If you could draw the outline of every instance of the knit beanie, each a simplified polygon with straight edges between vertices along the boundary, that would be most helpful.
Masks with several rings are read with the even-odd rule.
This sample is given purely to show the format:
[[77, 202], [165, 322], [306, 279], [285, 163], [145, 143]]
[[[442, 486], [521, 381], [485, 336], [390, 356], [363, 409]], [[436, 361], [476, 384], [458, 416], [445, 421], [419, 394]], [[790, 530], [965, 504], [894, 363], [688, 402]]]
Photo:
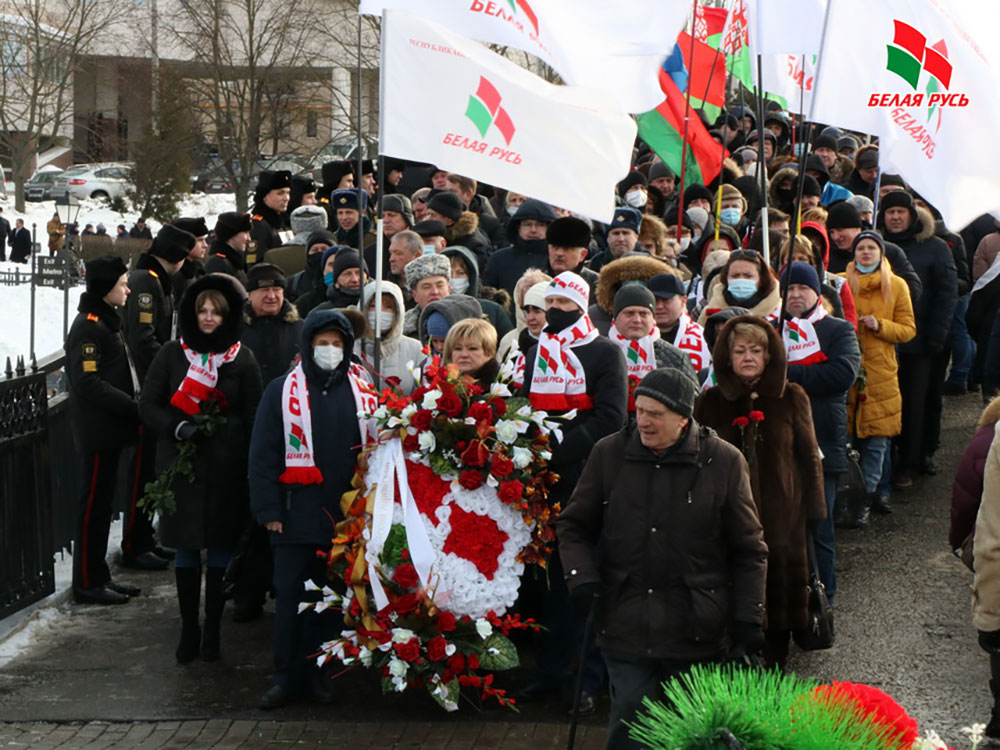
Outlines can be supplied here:
[[306, 253], [316, 244], [325, 244], [329, 247], [337, 246], [337, 242], [335, 234], [325, 229], [312, 232], [307, 238], [306, 243]]
[[[207, 225], [203, 217], [198, 217], [194, 218], [188, 217], [182, 217], [170, 222], [175, 226], [193, 235], [197, 238], [208, 236], [209, 232]], [[102, 226], [98, 224], [98, 229]]]
[[872, 230], [865, 230], [856, 235], [852, 243], [852, 252], [854, 252], [861, 241], [866, 239], [874, 241], [880, 248], [882, 257], [885, 258], [885, 245], [882, 236], [878, 231]]
[[636, 185], [640, 185], [645, 187], [648, 183], [647, 179], [643, 173], [636, 170], [628, 172], [625, 178], [620, 181], [617, 185], [617, 192], [620, 196], [624, 196], [630, 188]]
[[523, 298], [522, 306], [532, 306], [544, 310], [546, 306], [545, 299], [545, 293], [549, 286], [549, 282], [544, 281], [537, 283], [528, 289]]
[[352, 268], [356, 268], [366, 270], [365, 265], [355, 249], [343, 249], [336, 253], [333, 268], [333, 277], [335, 282], [343, 272]]
[[684, 194], [684, 202], [685, 210], [695, 199], [704, 199], [712, 203], [713, 199], [712, 192], [706, 186], [699, 184], [695, 184], [685, 188]]
[[617, 317], [620, 312], [626, 308], [631, 307], [643, 307], [655, 313], [655, 298], [653, 294], [645, 285], [641, 283], [628, 283], [623, 285], [614, 296], [613, 304], [614, 316]]
[[869, 213], [874, 211], [874, 202], [866, 196], [862, 195], [855, 195], [850, 198], [846, 199], [845, 203], [855, 208], [858, 213]]
[[688, 418], [692, 417], [695, 401], [698, 395], [697, 385], [684, 373], [680, 370], [672, 367], [665, 367], [654, 370], [643, 377], [635, 391], [634, 396], [646, 396], [659, 402], [675, 413]]
[[404, 268], [407, 285], [411, 290], [415, 288], [417, 283], [424, 278], [432, 276], [443, 276], [450, 280], [451, 276], [451, 268], [450, 259], [446, 256], [437, 253], [422, 255], [409, 262]]
[[195, 236], [190, 233], [171, 224], [166, 224], [161, 227], [147, 253], [163, 259], [170, 263], [176, 263], [185, 260], [197, 242]]
[[466, 208], [464, 203], [456, 194], [446, 191], [442, 191], [433, 196], [428, 202], [427, 206], [428, 210], [432, 210], [442, 216], [455, 221], [459, 219]]
[[87, 292], [97, 298], [103, 298], [113, 289], [122, 275], [128, 272], [126, 264], [120, 257], [108, 255], [96, 258], [86, 263], [86, 286]]
[[664, 177], [671, 178], [676, 180], [678, 178], [669, 165], [661, 161], [653, 164], [650, 168], [648, 178], [649, 182]]
[[888, 208], [898, 207], [907, 208], [912, 214], [915, 210], [912, 195], [904, 190], [894, 190], [887, 193], [882, 198], [879, 207], [879, 212], [882, 216]]
[[827, 229], [854, 228], [861, 228], [862, 224], [858, 210], [847, 201], [842, 201], [829, 206], [826, 224]]
[[248, 293], [261, 288], [279, 287], [286, 290], [286, 279], [284, 274], [278, 266], [266, 263], [258, 263], [250, 268], [247, 273], [248, 281], [246, 286]]
[[803, 285], [810, 287], [817, 295], [821, 295], [821, 288], [819, 279], [816, 270], [812, 265], [802, 262], [793, 262], [785, 271], [782, 275], [782, 285], [785, 287], [796, 284]]
[[220, 243], [225, 243], [237, 234], [244, 231], [248, 232], [252, 232], [252, 220], [250, 214], [241, 214], [237, 212], [223, 212], [217, 218], [215, 229], [216, 238]]
[[821, 148], [827, 148], [836, 151], [837, 149], [837, 141], [835, 137], [831, 135], [820, 135], [813, 141], [813, 150]]
[[803, 179], [802, 195], [816, 196], [818, 197], [822, 196], [822, 189], [820, 186], [818, 181], [812, 176], [807, 174]]
[[435, 311], [428, 316], [426, 323], [426, 328], [428, 335], [432, 338], [446, 338], [451, 326], [445, 316], [441, 312]]

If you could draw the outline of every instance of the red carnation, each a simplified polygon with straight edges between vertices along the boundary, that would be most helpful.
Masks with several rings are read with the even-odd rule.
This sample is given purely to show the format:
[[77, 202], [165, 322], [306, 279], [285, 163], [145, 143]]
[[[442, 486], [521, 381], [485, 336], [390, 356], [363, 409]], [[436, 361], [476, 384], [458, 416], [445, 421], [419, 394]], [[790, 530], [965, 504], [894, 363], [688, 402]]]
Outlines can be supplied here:
[[448, 611], [440, 611], [437, 620], [437, 626], [439, 631], [444, 632], [449, 632], [455, 630], [457, 622], [454, 614]]
[[490, 469], [490, 473], [495, 477], [500, 479], [509, 475], [514, 470], [514, 466], [512, 460], [502, 455], [494, 454]]
[[427, 430], [430, 426], [433, 419], [433, 414], [430, 410], [422, 409], [413, 414], [410, 420], [411, 425], [415, 428], [421, 431]]
[[480, 664], [479, 663], [478, 655], [474, 653], [467, 656], [467, 661], [469, 670], [474, 670], [479, 669]]
[[504, 503], [510, 505], [522, 499], [524, 490], [523, 484], [518, 480], [500, 482], [498, 493], [498, 497]]
[[447, 657], [446, 651], [447, 643], [446, 639], [440, 636], [436, 636], [429, 641], [427, 645], [427, 650], [428, 658], [432, 661], [444, 661]]
[[747, 427], [749, 424], [749, 420], [746, 416], [741, 416], [735, 418], [732, 422], [732, 426], [743, 428]]
[[758, 410], [754, 410], [749, 412], [749, 420], [756, 423], [764, 421], [765, 417], [764, 413]]
[[498, 397], [490, 400], [490, 404], [497, 418], [501, 417], [507, 413], [507, 406], [504, 399]]
[[414, 452], [419, 450], [419, 438], [415, 435], [407, 435], [403, 441], [403, 449], [407, 452]]
[[477, 422], [493, 422], [493, 410], [485, 403], [481, 402], [477, 402], [472, 404], [469, 410], [468, 416], [472, 418]]
[[397, 567], [393, 575], [393, 579], [401, 586], [405, 589], [415, 589], [419, 584], [419, 579], [416, 571], [414, 567], [411, 563], [403, 563]]
[[461, 486], [471, 491], [479, 488], [483, 483], [483, 476], [481, 472], [472, 469], [462, 471], [458, 480]]
[[480, 677], [473, 675], [459, 675], [458, 679], [461, 686], [468, 686], [479, 687], [483, 681]]
[[452, 393], [445, 393], [437, 400], [437, 409], [452, 418], [456, 417], [462, 412], [463, 408], [462, 400], [456, 395]]
[[482, 441], [475, 440], [470, 442], [466, 449], [462, 451], [460, 458], [463, 463], [470, 466], [481, 467], [485, 465], [490, 455], [490, 453]]
[[406, 662], [411, 663], [417, 660], [420, 655], [420, 650], [419, 643], [416, 639], [412, 639], [405, 643], [396, 643], [393, 647], [399, 659]]
[[466, 666], [465, 657], [460, 653], [456, 653], [448, 659], [448, 669], [454, 673], [458, 674], [464, 671]]

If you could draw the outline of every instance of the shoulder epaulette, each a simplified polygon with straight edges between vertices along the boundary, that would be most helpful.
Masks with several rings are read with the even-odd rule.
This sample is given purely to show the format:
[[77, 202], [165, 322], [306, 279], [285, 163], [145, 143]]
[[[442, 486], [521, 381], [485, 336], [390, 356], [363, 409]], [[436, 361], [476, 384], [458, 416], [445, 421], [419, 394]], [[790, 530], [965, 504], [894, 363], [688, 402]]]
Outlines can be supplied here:
[[319, 199], [319, 201], [320, 203], [329, 204], [329, 199], [324, 197], [324, 198]]
[[256, 214], [251, 217], [253, 221], [262, 221], [263, 219], [262, 215], [258, 214]]
[[152, 270], [148, 270], [148, 273], [152, 276], [157, 279], [159, 278], [158, 274], [154, 271]]
[[89, 313], [86, 317], [87, 320], [93, 322], [99, 322], [99, 316], [95, 314], [91, 313]]
[[223, 259], [226, 259], [226, 255], [223, 253], [216, 253], [215, 256]]

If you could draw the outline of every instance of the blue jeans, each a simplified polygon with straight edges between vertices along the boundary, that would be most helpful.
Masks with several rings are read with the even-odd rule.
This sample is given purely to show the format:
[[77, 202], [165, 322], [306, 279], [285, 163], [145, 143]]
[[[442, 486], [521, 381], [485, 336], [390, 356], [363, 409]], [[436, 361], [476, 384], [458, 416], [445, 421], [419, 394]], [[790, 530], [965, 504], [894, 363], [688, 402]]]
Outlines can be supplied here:
[[833, 604], [836, 591], [835, 556], [835, 535], [834, 514], [836, 497], [840, 474], [824, 473], [824, 487], [827, 510], [827, 517], [815, 523], [812, 530], [816, 553], [819, 576], [825, 587], [829, 602]]
[[976, 352], [975, 343], [968, 332], [965, 319], [969, 304], [969, 294], [958, 299], [955, 311], [950, 338], [952, 356], [950, 373], [946, 381], [947, 385], [966, 387], [970, 378]]
[[881, 498], [890, 498], [892, 491], [892, 475], [893, 471], [892, 450], [892, 442], [890, 438], [888, 449], [885, 452], [882, 467], [882, 475], [877, 487], [877, 495]]
[[[201, 550], [195, 549], [179, 549], [175, 550], [174, 568], [193, 568], [200, 567], [202, 563]], [[231, 557], [231, 550], [223, 548], [208, 548], [206, 558], [207, 567], [214, 568], [227, 568]]]
[[889, 480], [891, 472], [885, 472], [884, 467], [890, 444], [890, 437], [875, 436], [867, 438], [854, 440], [855, 447], [860, 453], [860, 466], [865, 482], [866, 491], [873, 494], [878, 488], [882, 479]]

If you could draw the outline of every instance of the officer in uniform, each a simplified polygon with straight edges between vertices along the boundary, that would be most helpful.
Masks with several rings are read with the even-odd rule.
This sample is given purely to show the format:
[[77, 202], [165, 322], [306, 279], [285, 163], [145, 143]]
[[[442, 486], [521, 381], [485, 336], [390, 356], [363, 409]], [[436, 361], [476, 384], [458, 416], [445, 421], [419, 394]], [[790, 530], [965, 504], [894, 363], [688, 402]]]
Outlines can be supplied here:
[[219, 215], [215, 228], [215, 239], [212, 244], [206, 268], [206, 273], [224, 273], [234, 277], [246, 288], [247, 284], [247, 267], [245, 254], [249, 243], [253, 226], [250, 215], [233, 212], [226, 212]]
[[[171, 224], [166, 224], [160, 229], [149, 249], [138, 258], [135, 269], [127, 281], [131, 291], [126, 307], [125, 334], [129, 348], [133, 355], [140, 385], [144, 382], [149, 367], [161, 346], [174, 337], [174, 309], [171, 278], [182, 266], [197, 242], [195, 235]], [[155, 441], [140, 428], [134, 489], [126, 513], [122, 544], [122, 565], [155, 570], [165, 569], [169, 561], [158, 553], [150, 519], [136, 508], [136, 501], [146, 483], [155, 479]]]
[[357, 249], [373, 242], [375, 238], [372, 229], [372, 224], [367, 212], [368, 204], [368, 194], [363, 190], [353, 189], [336, 190], [332, 193], [330, 200], [335, 211], [338, 227], [335, 233], [338, 243]]
[[252, 210], [252, 220], [251, 243], [245, 254], [247, 268], [261, 260], [267, 251], [284, 243], [278, 233], [287, 228], [287, 213], [291, 195], [291, 172], [286, 170], [265, 170], [260, 173], [255, 190], [254, 203]]
[[140, 593], [140, 589], [113, 581], [106, 559], [118, 464], [124, 449], [136, 443], [139, 432], [137, 401], [138, 377], [122, 332], [122, 320], [119, 309], [125, 305], [129, 294], [127, 268], [122, 258], [107, 256], [91, 260], [86, 267], [86, 290], [81, 296], [77, 315], [69, 331], [65, 344], [70, 397], [69, 404], [72, 428], [83, 457], [83, 487], [73, 546], [73, 594], [77, 602], [104, 604], [122, 604]]
[[171, 222], [174, 226], [192, 234], [196, 237], [196, 244], [178, 272], [171, 277], [172, 286], [174, 291], [174, 302], [175, 306], [179, 303], [186, 289], [196, 280], [206, 274], [205, 264], [208, 254], [207, 225], [203, 217], [180, 217]]

